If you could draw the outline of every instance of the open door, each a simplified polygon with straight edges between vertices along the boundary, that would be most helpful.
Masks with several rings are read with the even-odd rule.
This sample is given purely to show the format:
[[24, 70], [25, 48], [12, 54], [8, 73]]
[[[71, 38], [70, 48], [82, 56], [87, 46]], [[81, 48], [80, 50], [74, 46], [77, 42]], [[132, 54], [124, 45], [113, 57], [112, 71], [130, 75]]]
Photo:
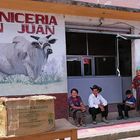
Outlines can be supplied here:
[[[127, 40], [129, 40], [140, 39], [140, 35], [126, 34], [117, 34], [117, 50], [118, 48], [118, 39], [121, 38]], [[137, 110], [140, 110], [140, 91], [138, 87], [136, 90], [136, 95], [137, 103], [136, 107], [137, 105]], [[119, 65], [118, 63], [118, 67], [119, 69]]]

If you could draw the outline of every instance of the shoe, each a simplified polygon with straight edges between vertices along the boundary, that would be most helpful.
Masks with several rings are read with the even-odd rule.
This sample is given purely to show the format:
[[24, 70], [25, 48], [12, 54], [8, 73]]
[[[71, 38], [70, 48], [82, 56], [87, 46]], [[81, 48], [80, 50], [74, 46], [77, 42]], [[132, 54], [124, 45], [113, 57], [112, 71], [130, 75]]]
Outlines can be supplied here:
[[107, 119], [103, 118], [102, 117], [102, 121], [105, 123], [109, 123], [109, 121]]
[[81, 125], [84, 127], [86, 127], [86, 124], [84, 123]]
[[80, 127], [80, 124], [75, 125], [78, 127]]
[[79, 124], [84, 127], [86, 126], [86, 123], [82, 122]]
[[130, 117], [127, 116], [125, 116], [124, 119], [126, 120]]
[[97, 122], [95, 121], [92, 122], [93, 124], [97, 124]]
[[120, 116], [119, 117], [118, 115], [117, 120], [121, 120], [125, 117]]

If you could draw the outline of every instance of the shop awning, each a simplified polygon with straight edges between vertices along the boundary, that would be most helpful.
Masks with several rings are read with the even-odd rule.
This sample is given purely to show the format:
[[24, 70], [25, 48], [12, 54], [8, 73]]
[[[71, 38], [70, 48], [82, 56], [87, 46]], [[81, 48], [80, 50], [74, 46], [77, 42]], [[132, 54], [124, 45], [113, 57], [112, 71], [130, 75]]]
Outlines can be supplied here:
[[117, 34], [117, 37], [120, 38], [127, 40], [129, 39], [129, 40], [133, 39], [131, 40], [136, 39], [140, 39], [140, 35], [130, 34]]

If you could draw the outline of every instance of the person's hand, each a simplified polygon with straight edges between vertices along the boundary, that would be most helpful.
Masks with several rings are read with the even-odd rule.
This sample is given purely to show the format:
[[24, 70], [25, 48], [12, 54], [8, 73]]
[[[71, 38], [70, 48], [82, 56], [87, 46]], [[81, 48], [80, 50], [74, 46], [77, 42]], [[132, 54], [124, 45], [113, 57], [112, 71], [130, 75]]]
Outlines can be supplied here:
[[131, 108], [135, 108], [135, 106], [136, 105], [132, 104], [125, 103], [125, 105], [129, 106]]
[[134, 104], [129, 106], [132, 108], [135, 108], [135, 105]]
[[131, 88], [134, 88], [135, 87], [133, 83], [131, 86]]
[[82, 104], [81, 108], [82, 112], [86, 111], [85, 105], [84, 107]]
[[105, 111], [104, 106], [103, 105], [99, 105], [99, 108], [102, 110], [100, 111]]

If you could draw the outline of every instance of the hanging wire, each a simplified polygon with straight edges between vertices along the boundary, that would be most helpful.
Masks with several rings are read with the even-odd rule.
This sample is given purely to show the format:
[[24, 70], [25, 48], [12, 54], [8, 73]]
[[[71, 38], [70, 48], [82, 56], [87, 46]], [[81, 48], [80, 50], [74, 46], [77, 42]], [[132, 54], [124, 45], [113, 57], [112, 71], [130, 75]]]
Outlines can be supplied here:
[[140, 30], [140, 28], [134, 26], [128, 23], [124, 22], [115, 22], [111, 24], [104, 24], [104, 26], [111, 26], [121, 24], [126, 25], [134, 29]]

